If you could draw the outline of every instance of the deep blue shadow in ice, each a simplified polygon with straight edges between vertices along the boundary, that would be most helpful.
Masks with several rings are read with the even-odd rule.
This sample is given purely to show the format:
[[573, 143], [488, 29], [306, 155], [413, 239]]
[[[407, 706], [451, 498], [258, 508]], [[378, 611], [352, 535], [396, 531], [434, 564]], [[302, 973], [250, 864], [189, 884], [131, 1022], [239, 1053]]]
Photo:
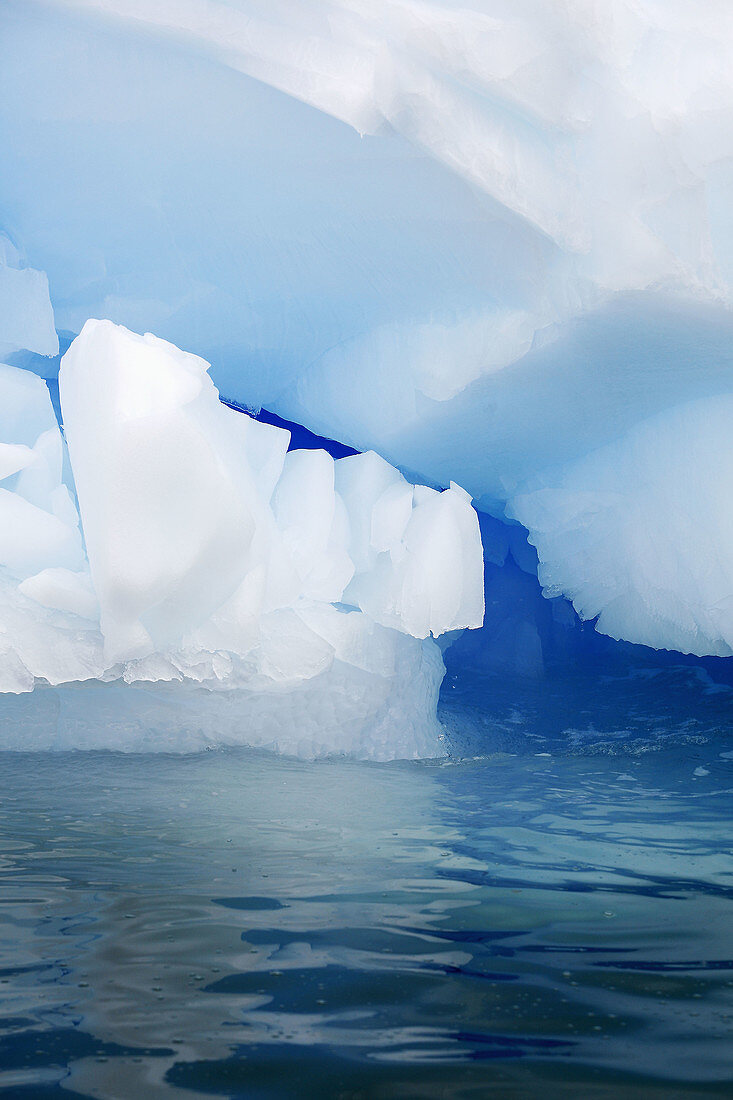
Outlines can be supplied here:
[[254, 415], [257, 420], [289, 431], [292, 434], [288, 450], [303, 449], [322, 449], [327, 451], [335, 460], [359, 453], [354, 449], [337, 441], [315, 434], [300, 424], [285, 419], [265, 409], [251, 410], [233, 400], [222, 397], [222, 402], [229, 407], [238, 411]]

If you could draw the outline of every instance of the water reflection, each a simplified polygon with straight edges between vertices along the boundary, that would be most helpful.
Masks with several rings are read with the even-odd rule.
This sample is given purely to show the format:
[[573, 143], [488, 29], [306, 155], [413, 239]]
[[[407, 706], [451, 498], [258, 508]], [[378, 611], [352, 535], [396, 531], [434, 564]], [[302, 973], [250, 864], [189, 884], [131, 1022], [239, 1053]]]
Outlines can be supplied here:
[[5, 753], [0, 760], [0, 998], [0, 1086], [7, 1094], [40, 1096], [62, 1085], [66, 1095], [384, 1097], [557, 1095], [646, 1096], [674, 1087], [676, 1096], [728, 1095], [733, 1073], [733, 981], [730, 909], [733, 881], [729, 834], [733, 762], [708, 745], [640, 757], [508, 756], [443, 765], [304, 764], [250, 753], [208, 753], [189, 757]]

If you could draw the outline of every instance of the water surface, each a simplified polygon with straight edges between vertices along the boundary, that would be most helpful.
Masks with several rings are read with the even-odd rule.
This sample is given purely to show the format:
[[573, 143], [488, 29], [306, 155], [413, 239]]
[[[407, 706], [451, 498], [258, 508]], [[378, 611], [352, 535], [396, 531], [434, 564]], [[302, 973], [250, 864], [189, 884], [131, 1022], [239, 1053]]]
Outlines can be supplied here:
[[726, 742], [709, 741], [623, 755], [603, 753], [502, 754], [459, 762], [371, 765], [335, 761], [310, 764], [245, 751], [153, 756], [100, 753], [0, 754], [0, 1094], [15, 1097], [346, 1097], [350, 1098], [730, 1096], [733, 1085], [733, 873], [729, 824], [733, 802], [733, 759]]

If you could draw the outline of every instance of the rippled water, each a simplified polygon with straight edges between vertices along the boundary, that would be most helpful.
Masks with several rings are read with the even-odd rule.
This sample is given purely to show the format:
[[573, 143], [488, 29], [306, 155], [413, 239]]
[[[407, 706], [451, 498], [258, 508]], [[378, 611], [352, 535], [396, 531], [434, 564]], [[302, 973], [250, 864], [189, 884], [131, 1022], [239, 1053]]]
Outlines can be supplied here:
[[437, 764], [302, 763], [244, 752], [211, 752], [193, 756], [124, 756], [117, 754], [0, 754], [0, 1013], [0, 1094], [16, 1097], [338, 1097], [361, 1098], [730, 1096], [733, 1085], [733, 862], [730, 851], [733, 761], [723, 741], [622, 755], [524, 754]]

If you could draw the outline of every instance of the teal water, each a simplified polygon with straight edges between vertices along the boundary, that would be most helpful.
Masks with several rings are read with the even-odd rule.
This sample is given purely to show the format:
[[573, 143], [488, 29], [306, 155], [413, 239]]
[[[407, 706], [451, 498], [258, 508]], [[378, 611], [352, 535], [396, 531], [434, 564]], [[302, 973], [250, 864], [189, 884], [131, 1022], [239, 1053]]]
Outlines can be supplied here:
[[304, 763], [241, 751], [153, 757], [108, 753], [0, 754], [0, 1095], [16, 1097], [330, 1097], [361, 1098], [730, 1096], [733, 1088], [733, 865], [730, 824], [733, 801], [733, 752], [711, 739], [649, 751], [501, 755], [439, 764]]

